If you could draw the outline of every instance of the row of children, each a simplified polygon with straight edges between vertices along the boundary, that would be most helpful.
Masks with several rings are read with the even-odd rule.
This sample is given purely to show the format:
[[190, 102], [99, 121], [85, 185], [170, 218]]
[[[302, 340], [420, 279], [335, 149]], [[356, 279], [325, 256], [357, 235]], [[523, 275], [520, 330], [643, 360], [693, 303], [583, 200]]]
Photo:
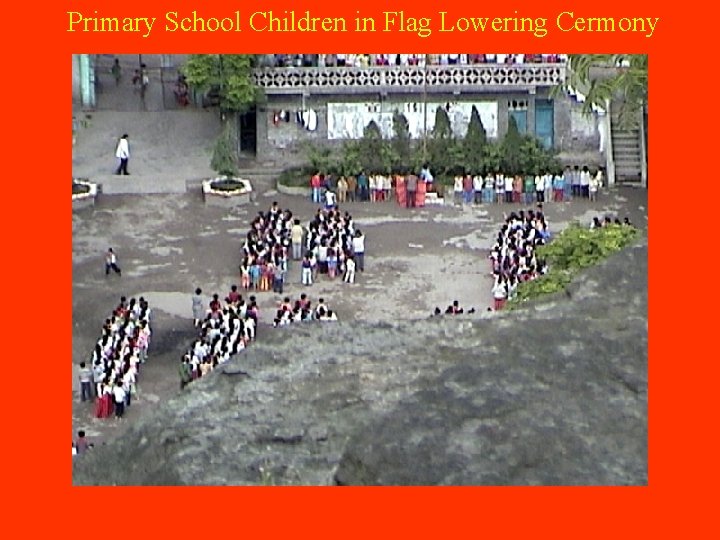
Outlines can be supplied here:
[[318, 172], [311, 177], [312, 201], [318, 203], [325, 203], [327, 208], [335, 207], [335, 202], [340, 203], [359, 201], [384, 202], [393, 200], [399, 181], [413, 177], [415, 182], [421, 181], [425, 183], [429, 192], [432, 188], [434, 178], [430, 171], [428, 164], [424, 164], [419, 174], [402, 175], [366, 174], [364, 171], [357, 175], [340, 176], [337, 180], [330, 174], [326, 176]]
[[593, 175], [586, 165], [581, 171], [578, 165], [572, 169], [568, 166], [562, 174], [522, 175], [489, 174], [485, 176], [458, 175], [454, 177], [453, 192], [454, 204], [507, 203], [515, 203], [528, 205], [537, 202], [541, 203], [549, 201], [557, 202], [570, 201], [574, 198], [583, 198], [595, 202], [599, 190], [603, 184], [603, 174], [600, 168]]
[[342, 275], [345, 282], [354, 283], [356, 269], [364, 273], [365, 236], [359, 229], [355, 229], [352, 216], [347, 212], [341, 212], [338, 208], [332, 209], [319, 209], [306, 228], [304, 236], [304, 243], [305, 255], [302, 261], [301, 284], [306, 285], [312, 285], [317, 278], [317, 274], [327, 274], [330, 279], [334, 279], [338, 275]]
[[495, 311], [503, 308], [506, 300], [513, 297], [518, 285], [522, 282], [534, 279], [547, 272], [547, 264], [536, 256], [536, 248], [550, 241], [550, 235], [547, 222], [542, 211], [522, 210], [517, 213], [513, 212], [506, 216], [490, 252], [494, 282], [492, 289]]
[[300, 295], [299, 299], [292, 303], [289, 297], [285, 297], [279, 306], [273, 322], [274, 327], [286, 326], [295, 322], [308, 321], [338, 321], [337, 316], [335, 312], [328, 307], [323, 298], [319, 298], [317, 306], [313, 307], [307, 295], [303, 293]]
[[300, 222], [294, 218], [291, 210], [282, 210], [277, 202], [273, 202], [268, 212], [259, 212], [257, 217], [251, 222], [250, 229], [241, 248], [242, 260], [240, 267], [241, 286], [244, 290], [267, 291], [272, 290], [282, 295], [283, 287], [288, 269], [288, 258], [291, 245], [296, 234], [296, 227]]
[[259, 315], [259, 311], [255, 296], [250, 296], [247, 302], [239, 293], [236, 285], [233, 285], [230, 292], [222, 303], [218, 294], [214, 294], [207, 310], [203, 310], [202, 291], [199, 287], [193, 297], [193, 315], [196, 327], [200, 327], [200, 334], [181, 359], [180, 368], [181, 389], [194, 380], [206, 375], [218, 365], [225, 363], [233, 356], [245, 349], [248, 344], [256, 338], [256, 331]]
[[151, 336], [150, 323], [150, 310], [147, 301], [141, 297], [137, 300], [132, 297], [129, 302], [124, 295], [111, 315], [104, 323], [101, 336], [94, 348], [90, 361], [92, 369], [87, 368], [84, 361], [80, 365], [81, 401], [91, 400], [94, 392], [95, 396], [95, 417], [105, 418], [113, 414], [119, 418], [123, 416], [126, 407], [131, 404], [132, 396], [136, 394], [140, 365], [146, 361]]

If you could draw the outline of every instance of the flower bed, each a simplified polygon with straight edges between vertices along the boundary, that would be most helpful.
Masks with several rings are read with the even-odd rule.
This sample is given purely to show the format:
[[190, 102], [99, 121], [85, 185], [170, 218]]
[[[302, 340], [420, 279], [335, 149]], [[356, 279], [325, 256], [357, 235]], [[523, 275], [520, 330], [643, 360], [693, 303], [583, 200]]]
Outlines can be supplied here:
[[97, 193], [97, 184], [90, 182], [86, 179], [72, 179], [72, 198], [73, 210], [87, 207], [94, 206]]
[[229, 178], [223, 176], [203, 181], [202, 188], [205, 202], [209, 204], [228, 207], [234, 206], [240, 204], [246, 204], [250, 202], [253, 194], [253, 190], [250, 180], [239, 178]]

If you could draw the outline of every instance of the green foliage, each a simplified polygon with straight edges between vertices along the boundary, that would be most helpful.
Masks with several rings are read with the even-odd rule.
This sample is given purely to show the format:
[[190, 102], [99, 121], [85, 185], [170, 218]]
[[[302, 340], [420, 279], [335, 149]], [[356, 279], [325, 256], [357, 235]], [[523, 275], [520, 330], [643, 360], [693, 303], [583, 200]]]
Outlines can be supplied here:
[[435, 123], [430, 138], [427, 142], [428, 157], [435, 173], [436, 177], [462, 173], [464, 167], [462, 147], [453, 137], [451, 122], [447, 113], [444, 107], [438, 105], [435, 115]]
[[363, 136], [358, 145], [358, 156], [361, 167], [369, 174], [386, 174], [391, 172], [393, 163], [395, 160], [392, 145], [383, 139], [379, 126], [372, 120], [364, 129]]
[[306, 145], [309, 164], [313, 174], [317, 172], [326, 173], [330, 172], [336, 168], [337, 161], [331, 148], [309, 142]]
[[346, 141], [343, 146], [339, 163], [339, 174], [347, 176], [352, 175], [357, 175], [362, 171], [363, 167], [360, 155], [360, 145], [358, 141]]
[[223, 131], [217, 139], [214, 146], [210, 165], [213, 170], [220, 175], [232, 177], [237, 176], [238, 172], [232, 135], [228, 125], [226, 125]]
[[[506, 137], [499, 143], [488, 140], [477, 109], [473, 109], [466, 136], [462, 139], [454, 139], [449, 118], [443, 106], [436, 109], [436, 123], [427, 142], [430, 166], [438, 183], [452, 183], [452, 177], [459, 174], [484, 174], [498, 172], [509, 174], [536, 174], [560, 170], [560, 165], [552, 152], [546, 149], [532, 136], [520, 134], [512, 117]], [[305, 147], [312, 173], [319, 171], [339, 175], [356, 175], [363, 170], [370, 174], [386, 174], [419, 171], [424, 162], [421, 151], [414, 151], [406, 119], [403, 114], [396, 112], [393, 117], [393, 139], [384, 139], [376, 122], [371, 122], [365, 127], [362, 139], [345, 141], [341, 149], [310, 143]]]
[[404, 114], [397, 111], [393, 112], [393, 131], [392, 148], [394, 152], [393, 168], [398, 171], [408, 167], [412, 162], [412, 155], [411, 138], [408, 121]]
[[465, 160], [465, 165], [469, 173], [474, 175], [479, 174], [484, 174], [486, 170], [484, 161], [487, 144], [487, 136], [477, 108], [473, 104], [471, 116], [466, 135], [462, 142], [463, 153]]
[[524, 158], [522, 149], [523, 137], [519, 132], [517, 124], [514, 117], [510, 116], [509, 119], [508, 129], [504, 138], [501, 144], [501, 166], [503, 173], [513, 175], [522, 174], [528, 171], [523, 170], [527, 163]]
[[277, 180], [279, 184], [290, 187], [298, 187], [309, 188], [310, 184], [310, 176], [317, 171], [306, 166], [298, 166], [286, 169], [281, 172]]
[[520, 174], [531, 174], [536, 175], [541, 174], [558, 172], [562, 170], [562, 165], [554, 154], [543, 147], [539, 140], [531, 136], [523, 136], [520, 145]]
[[261, 89], [254, 85], [252, 74], [252, 70], [254, 63], [254, 55], [234, 55], [200, 54], [190, 56], [183, 69], [189, 84], [202, 92], [214, 89], [220, 92], [220, 108], [225, 111], [246, 112], [263, 97]]
[[516, 296], [508, 305], [515, 306], [525, 301], [544, 295], [562, 291], [579, 271], [593, 265], [632, 242], [640, 234], [636, 228], [623, 225], [609, 225], [596, 229], [585, 228], [576, 223], [572, 224], [548, 244], [537, 249], [537, 258], [546, 260], [549, 270], [547, 274], [535, 280], [523, 283], [518, 286]]
[[593, 106], [605, 109], [607, 101], [617, 97], [622, 104], [620, 111], [620, 123], [630, 127], [638, 123], [639, 117], [638, 113], [648, 98], [648, 54], [574, 54], [569, 56], [567, 75], [565, 83], [556, 88], [555, 92], [565, 92], [571, 89], [581, 92], [586, 98], [583, 104], [584, 111], [589, 114]]

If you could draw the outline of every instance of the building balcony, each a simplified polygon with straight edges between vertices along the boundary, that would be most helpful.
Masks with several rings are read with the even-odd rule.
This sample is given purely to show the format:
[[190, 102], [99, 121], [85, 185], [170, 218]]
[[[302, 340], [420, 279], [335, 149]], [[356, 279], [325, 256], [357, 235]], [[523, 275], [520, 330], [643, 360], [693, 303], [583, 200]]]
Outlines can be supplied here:
[[375, 93], [388, 94], [429, 93], [487, 93], [503, 91], [531, 92], [540, 87], [551, 87], [564, 82], [566, 66], [562, 63], [535, 64], [483, 64], [461, 65], [399, 66], [349, 67], [298, 67], [258, 68], [254, 70], [254, 82], [265, 91], [266, 95], [361, 94]]

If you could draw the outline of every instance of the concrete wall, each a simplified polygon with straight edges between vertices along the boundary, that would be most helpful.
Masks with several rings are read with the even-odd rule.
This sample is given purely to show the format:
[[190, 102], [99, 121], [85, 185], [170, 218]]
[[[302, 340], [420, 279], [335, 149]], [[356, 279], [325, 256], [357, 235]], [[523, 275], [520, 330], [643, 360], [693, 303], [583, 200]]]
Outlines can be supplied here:
[[[343, 142], [328, 140], [327, 102], [381, 102], [390, 107], [394, 103], [422, 100], [422, 96], [382, 96], [378, 94], [338, 94], [340, 95], [305, 96], [298, 95], [268, 96], [267, 102], [257, 111], [257, 156], [259, 161], [281, 167], [305, 163], [307, 154], [306, 145], [317, 144], [338, 147]], [[554, 144], [564, 161], [579, 160], [583, 162], [599, 163], [604, 161], [599, 151], [600, 143], [597, 116], [585, 117], [580, 113], [582, 106], [569, 97], [554, 98]], [[549, 99], [549, 89], [541, 89], [534, 95], [523, 92], [511, 92], [499, 94], [434, 94], [428, 97], [428, 101], [496, 101], [498, 105], [498, 135], [501, 139], [507, 131], [508, 121], [508, 102], [514, 100], [528, 100], [527, 122], [528, 132], [532, 134], [535, 128], [535, 114], [534, 99]], [[317, 130], [309, 131], [296, 121], [296, 112], [302, 108], [315, 110], [318, 119]], [[290, 122], [273, 123], [274, 113], [285, 109], [290, 115]]]

